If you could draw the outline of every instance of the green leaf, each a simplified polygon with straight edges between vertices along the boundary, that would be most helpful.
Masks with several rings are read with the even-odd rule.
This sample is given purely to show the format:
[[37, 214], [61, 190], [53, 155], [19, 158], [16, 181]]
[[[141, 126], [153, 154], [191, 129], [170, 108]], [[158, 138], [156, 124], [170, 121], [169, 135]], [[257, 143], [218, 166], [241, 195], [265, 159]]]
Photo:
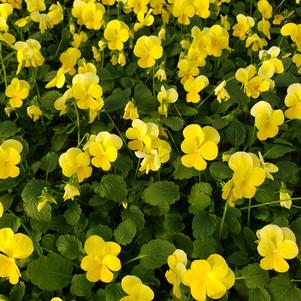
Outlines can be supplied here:
[[241, 122], [237, 120], [233, 120], [227, 128], [226, 131], [226, 136], [228, 141], [236, 148], [243, 144], [246, 137], [246, 130], [244, 126]]
[[75, 296], [83, 297], [87, 297], [91, 296], [92, 292], [93, 283], [92, 283], [87, 280], [85, 275], [79, 274], [81, 275], [74, 275], [72, 278], [70, 289], [71, 294]]
[[104, 110], [109, 113], [112, 112], [116, 111], [121, 110], [125, 107], [130, 97], [130, 89], [127, 89], [123, 90], [119, 88], [115, 88], [117, 89], [114, 89], [111, 95], [105, 98], [104, 99]]
[[32, 283], [37, 286], [41, 289], [50, 291], [59, 290], [69, 285], [72, 276], [72, 272], [73, 268], [71, 263], [64, 259], [60, 256], [54, 253], [50, 253], [49, 255], [41, 257], [37, 259], [32, 261], [28, 266], [27, 271]]
[[169, 232], [179, 232], [183, 231], [185, 226], [183, 222], [182, 221], [182, 217], [180, 214], [176, 213], [168, 213], [170, 214], [166, 214], [165, 217], [163, 224], [164, 228]]
[[246, 95], [236, 81], [232, 80], [228, 82], [227, 83], [226, 89], [230, 96], [235, 102], [246, 106], [250, 102], [250, 98]]
[[53, 90], [51, 91], [47, 91], [42, 94], [41, 99], [40, 98], [42, 108], [43, 108], [51, 113], [56, 113], [56, 111], [54, 107], [54, 104], [55, 100], [62, 96], [57, 90]]
[[87, 231], [87, 235], [86, 236], [88, 237], [92, 235], [97, 235], [101, 237], [106, 241], [110, 240], [111, 239], [113, 235], [112, 231], [108, 226], [104, 225], [98, 225], [92, 228]]
[[215, 232], [217, 223], [217, 219], [215, 215], [211, 214], [208, 214], [205, 210], [194, 216], [192, 223], [193, 236], [197, 239], [203, 239], [207, 238], [213, 234]]
[[143, 212], [136, 206], [135, 205], [131, 205], [131, 206], [122, 212], [122, 217], [125, 221], [125, 219], [129, 219], [133, 221], [136, 225], [137, 229], [137, 231], [142, 231], [144, 227], [145, 223], [145, 220]]
[[274, 78], [275, 84], [278, 87], [285, 87], [285, 88], [294, 83], [298, 82], [298, 78], [291, 73], [289, 72], [284, 72], [284, 73], [276, 75]]
[[0, 144], [5, 140], [13, 136], [20, 131], [20, 128], [17, 127], [15, 122], [8, 120], [0, 122]]
[[180, 199], [179, 188], [174, 182], [164, 181], [159, 181], [149, 185], [143, 192], [142, 197], [143, 201], [149, 205], [161, 207], [162, 206], [168, 206], [172, 204], [173, 204]]
[[232, 176], [233, 172], [228, 166], [226, 163], [220, 162], [214, 162], [210, 164], [209, 170], [212, 177], [217, 180], [222, 180], [230, 178]]
[[178, 159], [174, 160], [173, 165], [175, 169], [172, 175], [173, 175], [173, 178], [177, 180], [189, 179], [193, 177], [198, 175], [198, 171], [193, 168], [188, 168], [182, 165], [180, 158], [176, 158]]
[[166, 125], [168, 127], [174, 131], [181, 131], [184, 125], [184, 120], [178, 117], [167, 117], [162, 119], [162, 123]]
[[266, 290], [262, 288], [256, 288], [249, 291], [249, 297], [248, 301], [270, 301], [271, 299], [271, 297], [267, 290]]
[[301, 290], [294, 285], [294, 283], [289, 279], [287, 274], [285, 274], [272, 278], [270, 284], [269, 283], [269, 288], [272, 298], [273, 301], [301, 301]]
[[189, 210], [190, 213], [195, 214], [199, 213], [206, 208], [210, 206], [211, 202], [211, 196], [212, 188], [210, 184], [200, 182], [192, 186], [190, 194], [188, 197], [188, 202], [190, 203]]
[[21, 225], [21, 221], [20, 218], [16, 217], [14, 214], [6, 213], [0, 219], [0, 229], [7, 227], [12, 228], [13, 231], [16, 232], [17, 232]]
[[279, 144], [272, 144], [271, 147], [269, 147], [265, 148], [265, 150], [264, 157], [270, 159], [276, 159], [281, 157], [288, 153], [296, 151], [295, 148], [292, 147], [287, 145]]
[[242, 272], [242, 277], [246, 278], [244, 280], [247, 287], [251, 289], [258, 288], [263, 288], [269, 279], [269, 276], [268, 271], [261, 269], [258, 263], [253, 263], [255, 264], [250, 264], [242, 269], [241, 274]]
[[26, 212], [27, 216], [31, 217], [33, 219], [46, 222], [51, 220], [51, 212], [52, 210], [50, 205], [48, 204], [46, 204], [44, 208], [40, 211], [37, 210], [38, 202], [36, 199], [31, 199], [28, 201], [23, 203], [24, 211]]
[[10, 291], [9, 296], [9, 300], [18, 301], [22, 301], [24, 297], [25, 293], [25, 285], [23, 281], [22, 281], [17, 284], [18, 285], [13, 286], [11, 290]]
[[18, 185], [18, 182], [14, 179], [10, 178], [6, 178], [8, 179], [0, 180], [0, 192], [7, 192], [7, 191], [12, 189]]
[[115, 202], [119, 202], [120, 203], [126, 200], [127, 196], [127, 186], [123, 178], [123, 177], [116, 175], [110, 174], [102, 177], [101, 182], [97, 185], [94, 186], [94, 192], [98, 194], [102, 197], [111, 200]]
[[195, 258], [202, 259], [206, 259], [212, 254], [217, 252], [218, 248], [218, 244], [216, 240], [214, 238], [210, 237], [209, 238], [203, 239], [198, 239], [193, 242], [193, 250], [192, 257]]
[[73, 226], [76, 225], [80, 218], [82, 211], [80, 205], [74, 202], [75, 203], [71, 203], [71, 204], [67, 210], [65, 211], [64, 216], [68, 224]]
[[47, 181], [41, 180], [34, 180], [36, 179], [32, 180], [27, 183], [22, 191], [21, 196], [24, 202], [28, 202], [32, 200], [33, 199], [37, 201], [37, 198], [41, 195], [42, 191], [45, 187], [48, 188], [49, 188], [49, 184]]
[[46, 173], [52, 172], [57, 168], [58, 164], [58, 154], [54, 152], [48, 152], [40, 161], [40, 167], [43, 171], [48, 172]]
[[152, 94], [152, 93], [148, 87], [142, 83], [138, 83], [140, 84], [137, 84], [134, 90], [134, 98], [138, 106], [139, 110], [140, 111], [149, 113], [151, 111], [156, 111], [157, 109], [157, 100], [155, 100]]
[[160, 239], [156, 239], [150, 241], [142, 246], [140, 252], [139, 257], [141, 257], [140, 262], [143, 267], [147, 269], [153, 269], [161, 267], [161, 266], [167, 262], [167, 257], [172, 254], [175, 250], [175, 246], [167, 241], [165, 241]]
[[72, 260], [78, 258], [81, 254], [82, 249], [82, 245], [80, 241], [73, 235], [67, 234], [59, 236], [59, 237], [56, 242], [56, 246], [61, 255], [67, 258]]
[[136, 226], [135, 222], [130, 219], [126, 219], [118, 225], [116, 229], [114, 231], [114, 236], [116, 240], [116, 242], [122, 245], [127, 245], [132, 242], [132, 241], [136, 234], [137, 229]]

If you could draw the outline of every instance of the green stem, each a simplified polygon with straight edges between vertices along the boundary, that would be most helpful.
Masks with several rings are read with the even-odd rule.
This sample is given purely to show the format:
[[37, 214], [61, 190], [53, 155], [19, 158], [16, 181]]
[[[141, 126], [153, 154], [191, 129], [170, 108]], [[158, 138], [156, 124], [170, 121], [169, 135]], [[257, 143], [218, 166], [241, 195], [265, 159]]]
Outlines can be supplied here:
[[139, 260], [148, 256], [149, 255], [138, 255], [138, 256], [124, 263], [123, 266], [124, 266], [132, 262]]
[[178, 148], [172, 135], [168, 129], [167, 127], [163, 128], [166, 130], [175, 148], [178, 153], [180, 153], [179, 149]]
[[289, 281], [296, 282], [301, 282], [301, 280], [299, 279], [292, 279]]
[[175, 103], [174, 102], [174, 107], [176, 111], [179, 116], [184, 122], [185, 125], [187, 125], [186, 121], [185, 120], [182, 116]]
[[250, 223], [251, 209], [251, 198], [249, 198], [248, 207], [247, 223], [247, 227], [249, 227]]
[[247, 279], [247, 277], [235, 277], [235, 280], [242, 280]]
[[223, 214], [220, 226], [219, 235], [219, 237], [221, 237], [223, 229], [226, 216], [228, 207], [228, 202], [226, 201], [224, 208]]
[[3, 72], [4, 82], [5, 83], [5, 87], [7, 87], [8, 83], [7, 85], [7, 78], [6, 71], [2, 55], [2, 41], [0, 44], [0, 59]]
[[77, 131], [77, 140], [78, 146], [79, 146], [81, 142], [80, 133], [80, 123], [79, 114], [76, 103], [74, 101], [74, 107], [76, 114]]

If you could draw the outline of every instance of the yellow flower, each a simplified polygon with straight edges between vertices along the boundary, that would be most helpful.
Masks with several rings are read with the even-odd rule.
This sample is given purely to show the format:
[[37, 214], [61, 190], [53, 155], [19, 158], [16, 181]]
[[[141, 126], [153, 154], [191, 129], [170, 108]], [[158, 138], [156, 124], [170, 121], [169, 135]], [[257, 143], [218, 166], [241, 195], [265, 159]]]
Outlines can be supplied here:
[[[262, 152], [258, 152], [258, 158], [255, 154], [249, 153], [250, 154], [254, 157], [252, 158], [259, 163], [257, 165], [255, 161], [255, 165], [256, 165], [264, 169], [266, 178], [268, 178], [272, 180], [274, 180], [274, 179], [271, 173], [275, 173], [279, 170], [277, 166], [271, 163], [267, 162], [265, 162], [263, 157], [261, 153]], [[259, 159], [258, 162], [255, 158]]]
[[29, 94], [30, 86], [28, 82], [24, 80], [20, 80], [17, 78], [13, 78], [10, 84], [6, 87], [5, 91], [5, 95], [10, 98], [9, 103], [12, 108], [19, 108], [23, 105], [23, 100], [27, 98]]
[[40, 197], [39, 198], [39, 202], [37, 208], [38, 212], [42, 210], [45, 206], [48, 203], [52, 203], [57, 204], [57, 203], [54, 197], [48, 192], [47, 188], [44, 188]]
[[72, 47], [79, 48], [81, 44], [82, 43], [86, 42], [88, 39], [88, 37], [86, 33], [82, 31], [79, 33], [74, 33], [73, 36], [73, 41], [70, 43]]
[[13, 139], [8, 139], [3, 142], [0, 146], [0, 179], [6, 179], [10, 177], [14, 178], [18, 176], [20, 172], [19, 167], [15, 166], [19, 163], [20, 163], [21, 159], [20, 153], [22, 152], [23, 148], [22, 144], [18, 141]]
[[39, 23], [39, 28], [41, 33], [44, 33], [47, 29], [52, 27], [51, 23], [49, 22], [51, 21], [49, 16], [46, 14], [42, 14], [37, 11], [35, 11], [30, 14], [31, 20], [37, 23]]
[[62, 169], [62, 173], [67, 177], [71, 177], [76, 174], [79, 183], [83, 182], [85, 178], [89, 178], [91, 176], [92, 172], [92, 167], [88, 166], [90, 165], [90, 159], [89, 155], [78, 148], [74, 147], [68, 149], [65, 153], [61, 154], [59, 158], [59, 164]]
[[281, 60], [277, 58], [280, 52], [280, 48], [275, 46], [273, 46], [268, 50], [261, 50], [259, 53], [259, 59], [263, 62], [258, 71], [258, 75], [264, 77], [269, 78], [273, 77], [274, 73], [275, 73], [279, 74], [284, 72], [284, 69], [283, 64]]
[[285, 104], [288, 108], [284, 113], [286, 118], [291, 119], [301, 119], [301, 84], [299, 83], [294, 83], [289, 86], [287, 90], [287, 94], [284, 100]]
[[13, 8], [20, 9], [22, 4], [22, 0], [2, 0], [2, 2], [6, 2], [10, 4]]
[[16, 40], [14, 36], [12, 34], [4, 32], [3, 35], [1, 32], [0, 35], [0, 41], [2, 41], [8, 45], [9, 47], [13, 48], [13, 44], [14, 44]]
[[45, 5], [44, 0], [25, 0], [26, 4], [27, 4], [27, 8], [28, 12], [39, 11], [44, 11], [46, 10], [46, 6]]
[[199, 74], [199, 70], [194, 61], [193, 61], [186, 59], [181, 59], [178, 63], [177, 67], [178, 67], [179, 70], [178, 75], [181, 79], [181, 84], [184, 85], [187, 80], [190, 79], [190, 80], [192, 79]]
[[63, 68], [59, 68], [55, 77], [46, 84], [45, 88], [50, 88], [54, 87], [61, 88], [64, 86], [65, 82], [65, 77], [64, 72], [65, 72]]
[[108, 22], [104, 31], [104, 37], [108, 42], [108, 48], [111, 50], [122, 50], [124, 46], [123, 44], [129, 39], [129, 28], [124, 22], [117, 20], [112, 20]]
[[6, 3], [0, 3], [0, 31], [7, 32], [9, 29], [9, 25], [8, 27], [7, 22], [8, 16], [12, 14], [13, 12], [13, 8], [10, 4]]
[[66, 103], [71, 97], [72, 99], [72, 89], [70, 88], [68, 89], [67, 89], [63, 95], [64, 96], [62, 96], [55, 100], [54, 105], [55, 109], [59, 111], [60, 111], [60, 116], [66, 114], [67, 112], [68, 107], [67, 107]]
[[28, 16], [17, 20], [15, 23], [15, 25], [21, 28], [26, 26], [31, 20], [31, 18], [32, 17]]
[[119, 271], [121, 268], [121, 263], [117, 256], [120, 253], [121, 249], [120, 245], [114, 242], [106, 242], [100, 237], [96, 235], [91, 235], [86, 241], [84, 245], [85, 252], [88, 254], [84, 257], [81, 262], [81, 268], [87, 272], [86, 277], [90, 282], [94, 282], [101, 281], [107, 283], [112, 282], [113, 278], [113, 272]]
[[258, 10], [265, 19], [270, 19], [272, 16], [273, 9], [270, 3], [266, 0], [259, 0], [257, 4], [257, 6]]
[[130, 120], [138, 119], [139, 117], [138, 109], [132, 101], [128, 101], [124, 109], [124, 112], [123, 119], [127, 120], [131, 119]]
[[150, 26], [152, 25], [154, 21], [154, 17], [151, 14], [152, 10], [151, 8], [147, 13], [145, 16], [143, 11], [139, 11], [137, 15], [137, 18], [138, 22], [134, 24], [134, 28], [133, 26], [134, 31], [138, 31], [141, 28], [145, 26]]
[[209, 81], [207, 77], [203, 75], [200, 75], [195, 78], [189, 78], [189, 79], [185, 81], [184, 88], [188, 93], [186, 95], [186, 100], [187, 102], [198, 103], [200, 100], [201, 99], [199, 93], [200, 92], [209, 85]]
[[301, 24], [290, 23], [286, 23], [288, 24], [283, 25], [280, 32], [282, 36], [290, 36], [291, 40], [296, 44], [298, 51], [301, 51], [301, 41], [300, 37], [301, 33]]
[[225, 90], [226, 85], [226, 81], [224, 79], [214, 90], [214, 92], [217, 97], [217, 100], [220, 104], [222, 101], [226, 101], [230, 99], [230, 96], [226, 89]]
[[2, 202], [0, 202], [0, 219], [3, 215], [4, 209]]
[[160, 67], [155, 74], [155, 78], [156, 78], [160, 81], [165, 81], [167, 78], [165, 70], [163, 67]]
[[76, 196], [78, 196], [80, 195], [80, 191], [79, 191], [78, 187], [77, 187], [74, 185], [67, 183], [64, 187], [64, 191], [63, 200], [65, 201], [69, 199], [74, 200], [75, 195]]
[[296, 66], [299, 74], [301, 74], [301, 54], [297, 53], [299, 54], [295, 54], [292, 58], [292, 61]]
[[280, 124], [281, 126], [284, 122], [284, 116], [283, 112], [279, 109], [274, 111], [271, 106], [268, 102], [264, 101], [259, 101], [252, 107], [250, 112], [253, 117], [255, 117], [255, 127], [258, 129], [257, 136], [259, 140], [264, 140], [275, 137], [278, 133]]
[[41, 109], [37, 106], [36, 105], [32, 105], [27, 107], [27, 115], [35, 122], [39, 119], [42, 114], [42, 113]]
[[157, 98], [160, 104], [160, 105], [158, 108], [158, 112], [162, 115], [166, 117], [167, 117], [168, 104], [176, 102], [178, 98], [178, 94], [176, 90], [177, 89], [171, 88], [167, 90], [166, 90], [162, 84], [161, 89], [162, 90], [158, 93]]
[[210, 12], [209, 8], [210, 0], [194, 0], [193, 3], [195, 11], [195, 14], [200, 17], [204, 19], [206, 19], [210, 16]]
[[24, 259], [28, 257], [32, 254], [33, 250], [33, 244], [31, 240], [27, 235], [20, 233], [14, 234], [13, 230], [9, 228], [2, 228], [0, 231], [0, 277], [3, 278], [9, 279], [9, 282], [14, 285], [18, 283], [21, 274], [18, 267], [16, 263], [16, 259]]
[[110, 134], [110, 133], [106, 131], [102, 131], [95, 135], [91, 135], [90, 139], [84, 147], [84, 149], [88, 149], [89, 152], [92, 158], [91, 161], [92, 165], [105, 171], [110, 170], [112, 162], [115, 162], [118, 156], [118, 151], [122, 146], [122, 141], [120, 137], [114, 134]]
[[258, 239], [258, 244], [257, 249], [259, 254], [264, 257], [260, 262], [260, 267], [265, 270], [271, 270], [273, 269], [278, 272], [283, 273], [289, 271], [289, 266], [285, 259], [292, 259], [297, 256], [299, 251], [296, 242], [295, 234], [288, 228], [270, 224], [265, 226], [256, 232]]
[[292, 202], [291, 196], [289, 192], [287, 190], [284, 183], [282, 181], [281, 186], [281, 188], [279, 192], [280, 206], [289, 209], [291, 208]]
[[63, 21], [64, 16], [63, 9], [60, 3], [57, 0], [56, 4], [51, 4], [50, 8], [49, 6], [49, 11], [47, 14], [50, 20], [51, 27], [53, 27]]
[[270, 27], [271, 27], [270, 23], [267, 19], [266, 21], [264, 18], [262, 20], [258, 22], [257, 26], [258, 30], [262, 32], [270, 41], [271, 38], [270, 31]]
[[283, 16], [279, 14], [278, 15], [274, 15], [274, 18], [272, 22], [274, 25], [280, 25], [283, 20], [284, 20], [284, 16]]
[[43, 65], [44, 61], [44, 57], [42, 55], [40, 51], [41, 47], [40, 43], [37, 40], [33, 39], [29, 39], [25, 42], [19, 41], [14, 44], [14, 47], [17, 51], [18, 68], [16, 73], [19, 74], [23, 66], [27, 67], [34, 66], [32, 67], [37, 67]]
[[128, 296], [123, 297], [118, 301], [150, 301], [154, 299], [154, 293], [150, 287], [142, 283], [142, 281], [138, 277], [130, 275], [126, 275], [128, 276], [123, 277], [121, 281], [121, 286], [122, 288]]
[[67, 71], [70, 75], [74, 75], [74, 74], [76, 71], [74, 67], [81, 56], [81, 52], [77, 48], [71, 47], [65, 51], [61, 53], [60, 57], [60, 61], [62, 64], [62, 68], [67, 74]]
[[235, 280], [235, 276], [232, 270], [228, 266], [226, 262], [223, 257], [217, 254], [212, 254], [205, 260], [194, 260], [191, 264], [191, 268], [187, 270], [184, 274], [183, 279], [184, 284], [190, 287], [192, 296], [195, 300], [202, 301], [206, 301], [207, 297], [214, 299], [219, 299], [226, 294], [227, 290], [231, 288], [234, 284]]
[[170, 269], [166, 271], [165, 276], [168, 282], [173, 285], [173, 295], [177, 297], [176, 298], [180, 299], [181, 295], [180, 284], [183, 283], [183, 276], [186, 271], [187, 260], [187, 256], [185, 252], [180, 249], [176, 249], [172, 255], [168, 256], [167, 261], [168, 265]]
[[55, 297], [50, 300], [51, 301], [64, 301], [62, 299], [58, 297]]
[[218, 132], [213, 127], [207, 126], [202, 128], [197, 124], [192, 124], [187, 126], [183, 129], [184, 140], [181, 145], [181, 150], [186, 154], [181, 157], [181, 161], [184, 166], [189, 168], [193, 167], [198, 170], [205, 170], [207, 166], [207, 162], [204, 160], [213, 160], [217, 157], [218, 153], [218, 144], [220, 140], [220, 136]]
[[252, 27], [254, 27], [255, 23], [254, 19], [252, 17], [243, 15], [244, 14], [238, 14], [236, 17], [237, 23], [232, 27], [233, 31], [233, 35], [234, 37], [238, 37], [241, 40], [245, 40]]
[[161, 42], [159, 38], [155, 36], [151, 35], [153, 36], [143, 36], [139, 38], [138, 39], [134, 47], [134, 56], [139, 57], [138, 62], [139, 67], [144, 68], [148, 68], [154, 66], [155, 62], [155, 60], [161, 58], [163, 54], [163, 47], [161, 46]]
[[190, 24], [190, 18], [192, 18], [195, 14], [194, 0], [174, 0], [174, 2], [172, 8], [172, 12], [173, 16], [177, 18], [177, 21], [179, 24], [188, 25]]
[[251, 50], [255, 52], [259, 51], [260, 49], [264, 49], [262, 48], [267, 45], [267, 41], [263, 38], [261, 38], [258, 36], [259, 35], [255, 33], [253, 34], [247, 38], [245, 45], [246, 48], [249, 48], [251, 45]]

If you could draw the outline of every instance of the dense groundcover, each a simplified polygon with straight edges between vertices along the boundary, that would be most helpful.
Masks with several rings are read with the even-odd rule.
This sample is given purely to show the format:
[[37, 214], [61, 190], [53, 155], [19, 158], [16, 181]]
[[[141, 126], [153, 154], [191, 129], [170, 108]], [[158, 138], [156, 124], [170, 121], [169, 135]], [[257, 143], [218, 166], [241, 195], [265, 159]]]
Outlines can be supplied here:
[[208, 300], [301, 301], [301, 271], [299, 249], [301, 238], [300, 152], [301, 148], [301, 0], [270, 1], [266, 0], [78, 0], [72, 1], [24, 0], [0, 0], [0, 300], [58, 300], [122, 301]]

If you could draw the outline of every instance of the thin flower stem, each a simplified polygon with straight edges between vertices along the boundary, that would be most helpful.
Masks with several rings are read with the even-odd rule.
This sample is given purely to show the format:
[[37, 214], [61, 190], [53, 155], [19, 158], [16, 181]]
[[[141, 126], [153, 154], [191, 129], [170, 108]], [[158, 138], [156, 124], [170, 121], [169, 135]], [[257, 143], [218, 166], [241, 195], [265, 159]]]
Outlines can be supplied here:
[[3, 75], [5, 86], [6, 88], [8, 84], [7, 83], [7, 78], [5, 66], [2, 55], [2, 41], [0, 44], [0, 56], [1, 66], [3, 71]]
[[185, 120], [178, 109], [175, 103], [174, 102], [174, 107], [176, 111], [179, 116], [184, 122], [185, 125], [187, 125], [186, 121]]
[[249, 227], [250, 223], [251, 211], [251, 198], [249, 198], [248, 207], [247, 223], [247, 227]]
[[297, 197], [293, 198], [280, 200], [264, 203], [254, 205], [245, 207], [239, 208], [241, 210], [245, 210], [251, 208], [255, 208], [264, 206], [272, 204], [276, 204], [282, 202], [282, 201], [297, 200], [301, 200], [301, 197]]
[[124, 266], [132, 262], [139, 260], [148, 256], [149, 255], [138, 255], [138, 256], [124, 263], [123, 266]]
[[235, 277], [235, 280], [243, 280], [247, 279], [247, 277]]
[[301, 280], [299, 279], [292, 279], [289, 281], [296, 282], [301, 282]]
[[226, 216], [228, 207], [228, 202], [226, 201], [224, 208], [223, 214], [220, 226], [219, 235], [219, 237], [221, 237], [223, 229]]
[[80, 133], [80, 123], [79, 114], [76, 103], [74, 103], [74, 107], [76, 114], [77, 131], [77, 140], [78, 146], [79, 146], [81, 142]]

